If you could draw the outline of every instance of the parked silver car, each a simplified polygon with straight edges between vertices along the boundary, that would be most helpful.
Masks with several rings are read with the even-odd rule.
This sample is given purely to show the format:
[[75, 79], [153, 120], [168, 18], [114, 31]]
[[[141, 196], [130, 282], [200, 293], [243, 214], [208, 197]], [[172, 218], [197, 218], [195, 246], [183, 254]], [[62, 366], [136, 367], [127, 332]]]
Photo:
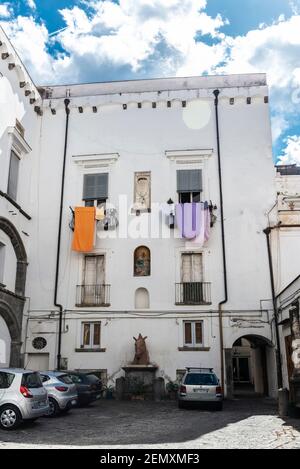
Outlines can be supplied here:
[[222, 410], [223, 402], [223, 393], [219, 381], [212, 368], [193, 368], [191, 367], [186, 369], [186, 373], [184, 374], [178, 394], [178, 404], [179, 408], [185, 407], [189, 404], [198, 403], [208, 404], [217, 410]]
[[46, 391], [43, 386], [39, 373], [22, 369], [4, 368], [0, 370], [0, 428], [7, 430], [12, 430], [16, 428], [21, 424], [23, 420], [32, 421], [48, 413], [49, 409], [49, 405]]
[[77, 405], [78, 400], [78, 396], [77, 392], [76, 387], [73, 382], [69, 375], [64, 372], [58, 371], [40, 371], [43, 385], [46, 390], [48, 394], [49, 404], [50, 410], [49, 408], [48, 416], [53, 417], [57, 415], [61, 412], [66, 412], [73, 407]]

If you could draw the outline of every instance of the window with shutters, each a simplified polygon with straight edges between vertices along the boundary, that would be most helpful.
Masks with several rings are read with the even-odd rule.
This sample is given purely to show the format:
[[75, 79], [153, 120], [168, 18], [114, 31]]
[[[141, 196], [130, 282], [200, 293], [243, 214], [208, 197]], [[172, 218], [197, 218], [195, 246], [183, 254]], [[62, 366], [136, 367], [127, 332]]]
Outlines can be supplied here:
[[90, 255], [85, 257], [84, 264], [83, 280], [82, 291], [82, 303], [86, 305], [97, 305], [106, 304], [105, 267], [105, 255]]
[[81, 347], [84, 348], [96, 348], [96, 349], [100, 348], [101, 340], [101, 322], [84, 322], [86, 323], [82, 323], [82, 342]]
[[178, 197], [179, 203], [184, 203], [199, 202], [201, 201], [202, 183], [202, 171], [199, 169], [195, 170], [177, 170], [177, 187]]
[[205, 302], [205, 296], [203, 280], [203, 274], [202, 253], [181, 253], [181, 280], [179, 292], [180, 293], [180, 297], [178, 302], [184, 304], [200, 304]]
[[17, 193], [18, 185], [19, 171], [20, 159], [16, 153], [12, 150], [11, 152], [10, 159], [10, 165], [9, 172], [8, 185], [7, 192], [10, 197], [15, 201], [17, 200]]
[[83, 184], [83, 195], [82, 199], [84, 200], [86, 206], [96, 206], [100, 208], [101, 206], [105, 206], [108, 195], [108, 173], [99, 173], [97, 174], [85, 174]]
[[187, 347], [196, 347], [203, 346], [203, 321], [184, 321], [184, 346]]
[[181, 253], [181, 281], [185, 283], [203, 282], [203, 270], [202, 253]]

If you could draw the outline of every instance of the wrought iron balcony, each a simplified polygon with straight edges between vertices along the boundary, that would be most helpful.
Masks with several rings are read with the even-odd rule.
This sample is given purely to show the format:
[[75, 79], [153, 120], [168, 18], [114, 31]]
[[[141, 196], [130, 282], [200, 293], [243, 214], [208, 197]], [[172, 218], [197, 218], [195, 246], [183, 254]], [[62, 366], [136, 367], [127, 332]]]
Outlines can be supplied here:
[[175, 305], [202, 305], [211, 304], [211, 283], [203, 282], [185, 282], [181, 283], [175, 283]]
[[102, 284], [100, 285], [77, 285], [77, 291], [76, 306], [94, 307], [97, 306], [110, 306], [110, 285], [106, 284]]

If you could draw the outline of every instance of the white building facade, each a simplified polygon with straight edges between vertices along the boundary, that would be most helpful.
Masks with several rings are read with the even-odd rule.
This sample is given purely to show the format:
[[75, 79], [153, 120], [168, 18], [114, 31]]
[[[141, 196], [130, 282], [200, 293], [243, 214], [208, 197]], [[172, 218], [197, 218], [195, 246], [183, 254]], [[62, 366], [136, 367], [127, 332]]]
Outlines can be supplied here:
[[[267, 225], [267, 213], [274, 203], [275, 193], [267, 86], [264, 75], [186, 78], [49, 87], [40, 90], [43, 100], [41, 107], [40, 159], [35, 174], [35, 184], [38, 190], [33, 210], [34, 226], [31, 240], [35, 248], [28, 273], [31, 302], [26, 328], [25, 363], [32, 368], [55, 368], [58, 356], [64, 368], [101, 370], [111, 384], [123, 373], [122, 367], [133, 360], [133, 336], [146, 335], [151, 362], [158, 366], [158, 375], [169, 381], [175, 380], [186, 366], [214, 367], [219, 377], [223, 374], [228, 396], [232, 391], [232, 347], [236, 340], [248, 336], [257, 360], [255, 385], [258, 392], [275, 395], [276, 380], [270, 285], [264, 229]], [[200, 201], [211, 203], [214, 223], [208, 240], [203, 244], [180, 237], [178, 228], [171, 229], [165, 218], [170, 203]], [[95, 221], [95, 242], [91, 251], [83, 253], [72, 250], [72, 211], [75, 207], [92, 206], [116, 209], [117, 227], [113, 221], [106, 232]], [[218, 305], [225, 300], [219, 168], [218, 155], [221, 165], [228, 302]], [[196, 181], [182, 197], [178, 173], [184, 171], [195, 175]], [[58, 272], [57, 304], [61, 305], [61, 335], [59, 329], [59, 310], [54, 305], [55, 276]], [[189, 290], [186, 284], [201, 284], [201, 293]], [[216, 103], [219, 117], [219, 153], [216, 123]], [[56, 267], [59, 230], [61, 234], [58, 269]], [[65, 155], [65, 167], [63, 197], [61, 191]], [[58, 224], [62, 199], [61, 231]], [[220, 91], [217, 104], [214, 90]], [[262, 369], [269, 370], [263, 377]]]
[[21, 347], [24, 340], [22, 336], [22, 329], [23, 315], [27, 311], [26, 273], [32, 245], [30, 244], [32, 223], [31, 208], [32, 198], [36, 196], [32, 183], [32, 175], [38, 151], [40, 120], [34, 109], [40, 99], [40, 95], [2, 29], [0, 28], [0, 175], [0, 366], [12, 365], [17, 366], [22, 364], [22, 358]]
[[[272, 260], [278, 316], [283, 383], [283, 387], [290, 391], [290, 401], [300, 406], [299, 380], [295, 379], [299, 374], [300, 364], [299, 348], [300, 344], [299, 294], [300, 284], [299, 255], [300, 243], [300, 168], [294, 164], [289, 166], [278, 166], [276, 176], [277, 199], [276, 204], [272, 211], [272, 219], [276, 213], [276, 223], [273, 222], [270, 236]], [[293, 382], [297, 384], [293, 388]]]
[[[1, 181], [0, 214], [14, 224], [26, 249], [27, 282], [21, 296], [24, 301], [22, 348], [20, 358], [26, 367], [39, 370], [54, 368], [96, 370], [112, 385], [123, 373], [122, 367], [133, 361], [135, 337], [140, 333], [146, 338], [151, 363], [158, 366], [157, 375], [167, 382], [177, 380], [186, 366], [213, 367], [220, 378], [229, 398], [234, 393], [234, 380], [241, 379], [251, 382], [258, 393], [275, 396], [277, 387], [273, 311], [265, 229], [268, 225], [268, 215], [275, 203], [275, 184], [266, 76], [262, 74], [162, 79], [35, 88], [23, 67], [9, 67], [11, 53], [1, 59], [1, 98], [7, 108], [16, 100], [15, 111], [9, 119], [1, 115]], [[176, 203], [208, 202], [212, 224], [207, 241], [185, 238], [170, 215]], [[17, 203], [22, 212], [6, 198], [11, 147], [6, 137], [17, 124], [26, 141], [22, 141], [25, 156], [20, 155], [23, 174], [19, 179]], [[88, 251], [73, 250], [75, 212], [75, 232], [79, 207], [89, 207], [100, 220], [93, 222], [93, 242]], [[5, 264], [0, 259], [1, 291], [10, 283], [14, 294], [14, 270], [9, 271], [14, 253], [10, 246], [5, 255]], [[1, 333], [9, 348], [13, 332], [4, 309], [0, 307]], [[84, 243], [91, 234], [84, 222], [80, 233]], [[7, 233], [0, 227], [0, 246], [8, 244]], [[20, 82], [19, 69], [25, 75]]]

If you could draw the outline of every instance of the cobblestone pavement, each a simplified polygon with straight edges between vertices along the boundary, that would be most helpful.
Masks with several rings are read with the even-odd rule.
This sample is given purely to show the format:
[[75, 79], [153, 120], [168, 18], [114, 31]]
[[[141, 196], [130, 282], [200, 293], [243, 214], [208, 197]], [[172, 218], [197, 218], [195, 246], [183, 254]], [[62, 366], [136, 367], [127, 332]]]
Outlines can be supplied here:
[[276, 414], [276, 407], [273, 401], [266, 399], [237, 399], [225, 402], [224, 410], [220, 412], [195, 409], [178, 410], [176, 402], [171, 401], [159, 402], [143, 402], [139, 401], [121, 402], [110, 400], [101, 400], [88, 408], [74, 409], [69, 414], [53, 419], [43, 418], [31, 424], [27, 424], [12, 432], [0, 431], [0, 448], [46, 448], [63, 447], [72, 448], [76, 447], [93, 448], [170, 448], [174, 449], [229, 448], [300, 448], [300, 419], [281, 420]]

